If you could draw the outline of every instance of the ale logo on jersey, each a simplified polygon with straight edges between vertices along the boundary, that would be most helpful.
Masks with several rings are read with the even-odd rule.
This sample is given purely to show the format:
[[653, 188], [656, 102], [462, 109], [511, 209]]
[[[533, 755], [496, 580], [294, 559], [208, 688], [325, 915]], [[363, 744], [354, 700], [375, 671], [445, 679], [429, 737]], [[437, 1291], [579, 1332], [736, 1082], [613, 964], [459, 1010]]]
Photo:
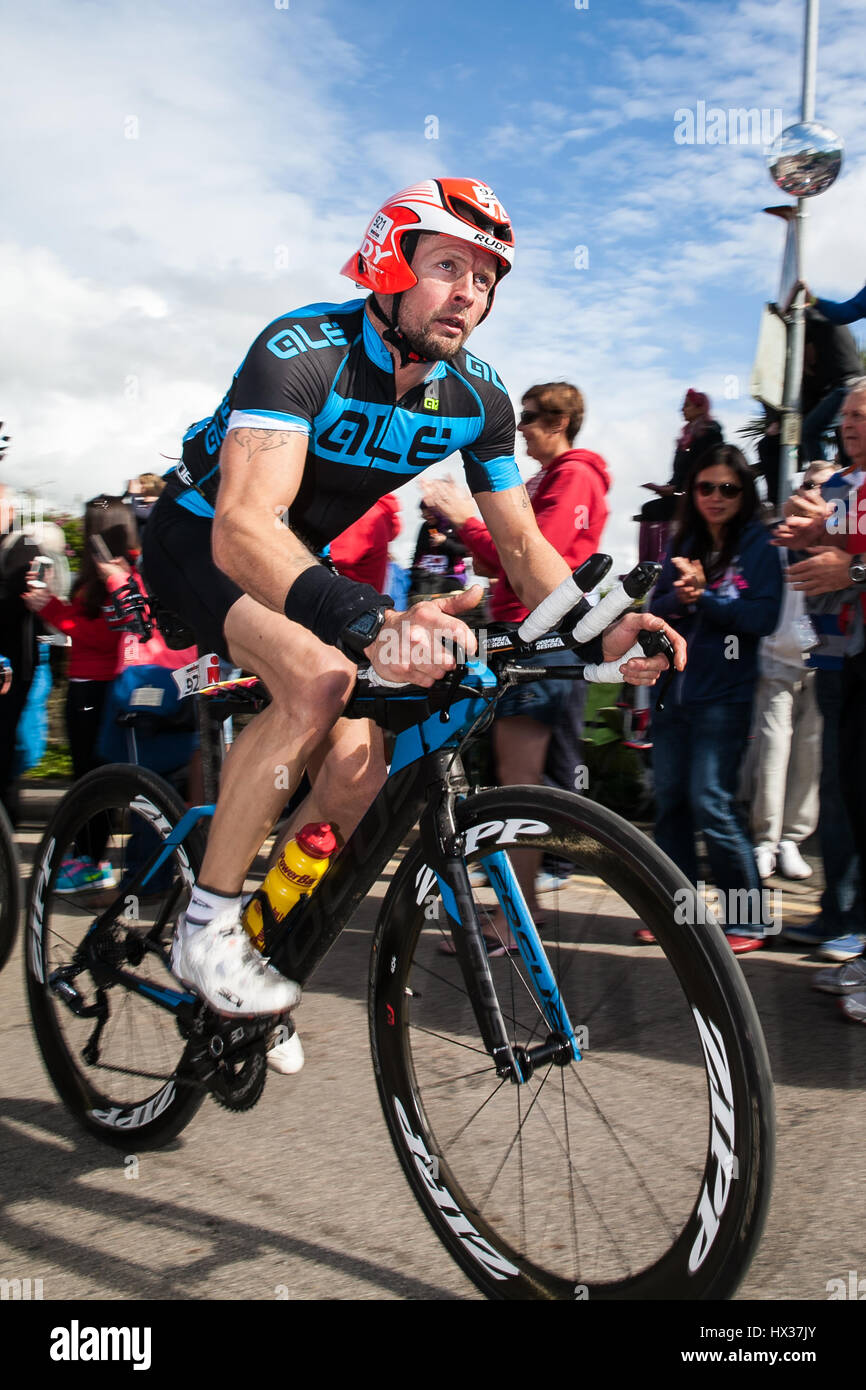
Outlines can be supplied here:
[[346, 463], [361, 462], [366, 458], [379, 461], [382, 467], [400, 469], [404, 462], [412, 468], [424, 468], [453, 452], [452, 424], [445, 425], [441, 419], [416, 426], [417, 416], [388, 408], [374, 411], [347, 407], [329, 427], [315, 436], [315, 449], [320, 454], [325, 452]]

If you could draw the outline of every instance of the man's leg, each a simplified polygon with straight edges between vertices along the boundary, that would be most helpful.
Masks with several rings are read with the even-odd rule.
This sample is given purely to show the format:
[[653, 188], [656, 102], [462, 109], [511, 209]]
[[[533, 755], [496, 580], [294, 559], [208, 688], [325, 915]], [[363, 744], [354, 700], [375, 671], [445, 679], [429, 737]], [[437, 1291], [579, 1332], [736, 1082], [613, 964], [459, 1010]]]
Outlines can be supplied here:
[[848, 813], [843, 801], [840, 780], [840, 745], [839, 736], [842, 702], [842, 671], [817, 669], [815, 691], [823, 721], [820, 781], [820, 802], [818, 828], [826, 885], [820, 901], [819, 922], [827, 937], [832, 938], [847, 933], [862, 933], [864, 922], [860, 883], [859, 859], [855, 846]]
[[[261, 676], [273, 701], [239, 736], [224, 764], [220, 791], [200, 880], [209, 889], [229, 898], [240, 894], [247, 871], [307, 765], [321, 745], [333, 752], [338, 745], [342, 750], [337, 762], [347, 778], [345, 799], [337, 795], [329, 806], [339, 831], [345, 836], [345, 825], [367, 793], [368, 781], [381, 785], [381, 768], [372, 776], [369, 758], [368, 726], [364, 720], [333, 738], [333, 730], [351, 693], [358, 668], [334, 648], [327, 647], [305, 629], [243, 595], [231, 609], [224, 624], [231, 658], [243, 669]], [[309, 797], [298, 811], [309, 821], [311, 801]], [[322, 784], [332, 788], [334, 777]]]
[[866, 651], [845, 659], [843, 669], [842, 699], [839, 730], [840, 782], [843, 800], [847, 810], [862, 874], [866, 855], [866, 737], [864, 730], [863, 712], [866, 701]]
[[761, 676], [756, 691], [756, 707], [753, 718], [754, 744], [754, 777], [751, 789], [751, 833], [755, 848], [764, 851], [768, 877], [774, 863], [782, 830], [782, 817], [793, 733], [792, 727], [794, 698], [791, 682]]
[[246, 873], [307, 763], [312, 765], [317, 786], [297, 812], [305, 821], [315, 809], [345, 835], [378, 789], [383, 769], [381, 758], [371, 755], [369, 731], [363, 721], [354, 729], [340, 717], [354, 685], [357, 667], [333, 648], [325, 646], [308, 631], [243, 595], [230, 607], [223, 630], [231, 657], [238, 665], [261, 676], [273, 701], [243, 732], [227, 758], [200, 879], [173, 945], [172, 966], [176, 974], [224, 1013], [277, 1014], [294, 1007], [301, 996], [298, 987], [270, 967], [253, 947], [240, 924], [240, 895]]
[[181, 916], [172, 949], [172, 970], [223, 1013], [279, 1014], [296, 1006], [301, 990], [269, 966], [253, 946], [240, 922], [240, 895], [247, 870], [283, 808], [304, 767], [324, 742], [350, 786], [345, 798], [328, 797], [337, 827], [345, 834], [365, 795], [372, 797], [377, 785], [363, 723], [356, 732], [344, 728], [332, 735], [355, 681], [356, 666], [308, 632], [246, 596], [212, 561], [210, 521], [192, 515], [169, 498], [161, 498], [149, 521], [145, 539], [145, 567], [149, 586], [169, 610], [180, 614], [193, 630], [202, 649], [217, 651], [264, 679], [273, 703], [244, 731], [227, 758], [203, 869], [186, 912]]
[[369, 720], [340, 719], [308, 760], [306, 768], [311, 784], [310, 793], [291, 816], [281, 843], [287, 841], [305, 824], [312, 822], [327, 822], [334, 828], [339, 844], [345, 843], [375, 798], [386, 779], [383, 731]]
[[794, 687], [793, 730], [780, 840], [800, 845], [816, 830], [819, 811], [819, 785], [821, 750], [822, 722], [815, 698], [814, 682], [815, 672], [804, 671], [803, 679]]

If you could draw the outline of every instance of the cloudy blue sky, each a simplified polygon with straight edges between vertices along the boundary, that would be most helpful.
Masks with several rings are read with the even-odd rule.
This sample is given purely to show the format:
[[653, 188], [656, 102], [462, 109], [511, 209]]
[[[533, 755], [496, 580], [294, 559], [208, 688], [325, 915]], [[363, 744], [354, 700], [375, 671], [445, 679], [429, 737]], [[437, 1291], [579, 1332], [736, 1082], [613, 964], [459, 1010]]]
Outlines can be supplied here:
[[[630, 555], [641, 482], [667, 477], [685, 387], [707, 390], [729, 435], [752, 413], [748, 383], [761, 304], [776, 295], [784, 227], [759, 210], [780, 197], [769, 180], [760, 143], [677, 143], [677, 110], [707, 107], [779, 110], [785, 125], [798, 118], [804, 0], [526, 0], [476, 6], [461, 0], [207, 0], [44, 0], [22, 8], [5, 1], [4, 12], [4, 228], [0, 256], [3, 320], [0, 413], [14, 439], [3, 472], [12, 485], [41, 487], [47, 499], [70, 504], [100, 489], [121, 490], [130, 474], [166, 467], [187, 424], [214, 409], [252, 338], [273, 316], [300, 303], [354, 296], [338, 272], [383, 197], [420, 177], [469, 174], [491, 183], [516, 223], [519, 259], [472, 348], [495, 365], [516, 400], [531, 382], [561, 377], [579, 383], [589, 403], [582, 443], [604, 454], [615, 479], [608, 544], [623, 561]], [[862, 100], [863, 0], [822, 0], [817, 115], [845, 136], [848, 159], [838, 185], [812, 203], [805, 263], [809, 281], [827, 296], [848, 297], [866, 279], [866, 110]]]

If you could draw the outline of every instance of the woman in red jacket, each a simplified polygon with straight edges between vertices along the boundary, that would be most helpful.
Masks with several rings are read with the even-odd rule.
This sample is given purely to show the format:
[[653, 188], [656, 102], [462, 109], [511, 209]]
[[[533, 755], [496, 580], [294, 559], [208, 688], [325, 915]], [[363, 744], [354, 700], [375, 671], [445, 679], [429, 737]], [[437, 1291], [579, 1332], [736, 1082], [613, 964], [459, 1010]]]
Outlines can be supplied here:
[[[132, 508], [119, 497], [101, 495], [86, 503], [84, 515], [85, 552], [68, 603], [52, 595], [48, 589], [30, 580], [22, 601], [43, 620], [71, 639], [66, 707], [66, 727], [75, 781], [100, 763], [97, 748], [105, 702], [116, 676], [128, 665], [150, 664], [180, 666], [196, 652], [169, 652], [158, 632], [147, 643], [105, 620], [109, 596], [132, 579], [144, 590], [135, 567], [139, 553], [138, 527]], [[104, 847], [94, 834], [92, 844], [76, 846], [76, 855], [64, 863], [57, 890], [71, 892], [84, 887], [113, 885], [110, 866], [99, 863]]]
[[[541, 466], [526, 486], [540, 530], [574, 569], [599, 549], [602, 532], [609, 513], [607, 498], [611, 480], [605, 462], [597, 453], [572, 447], [583, 420], [584, 401], [580, 390], [565, 382], [533, 386], [524, 394], [518, 426], [529, 456]], [[499, 702], [492, 734], [499, 785], [541, 785], [553, 731], [568, 722], [575, 681], [551, 679], [513, 687]], [[494, 578], [490, 604], [491, 617], [497, 621], [521, 622], [528, 612], [510, 585], [494, 545], [470, 498], [461, 494], [453, 482], [441, 479], [423, 485], [424, 501], [445, 516], [473, 556], [475, 571]], [[535, 908], [535, 879], [540, 856], [528, 850], [515, 855], [515, 868], [531, 911]], [[539, 666], [575, 665], [571, 652], [545, 654], [532, 660]]]

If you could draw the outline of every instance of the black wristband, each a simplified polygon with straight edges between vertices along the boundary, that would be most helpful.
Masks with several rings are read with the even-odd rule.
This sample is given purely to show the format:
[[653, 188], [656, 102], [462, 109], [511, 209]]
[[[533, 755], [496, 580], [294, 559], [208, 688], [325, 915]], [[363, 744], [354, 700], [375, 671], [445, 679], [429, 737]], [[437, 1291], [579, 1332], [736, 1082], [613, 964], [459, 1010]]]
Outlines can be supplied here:
[[332, 573], [323, 566], [317, 564], [302, 572], [288, 591], [284, 604], [285, 615], [292, 621], [308, 629], [323, 643], [341, 648], [341, 639], [345, 626], [368, 609], [390, 607], [394, 601], [388, 596], [382, 596], [372, 587]]

